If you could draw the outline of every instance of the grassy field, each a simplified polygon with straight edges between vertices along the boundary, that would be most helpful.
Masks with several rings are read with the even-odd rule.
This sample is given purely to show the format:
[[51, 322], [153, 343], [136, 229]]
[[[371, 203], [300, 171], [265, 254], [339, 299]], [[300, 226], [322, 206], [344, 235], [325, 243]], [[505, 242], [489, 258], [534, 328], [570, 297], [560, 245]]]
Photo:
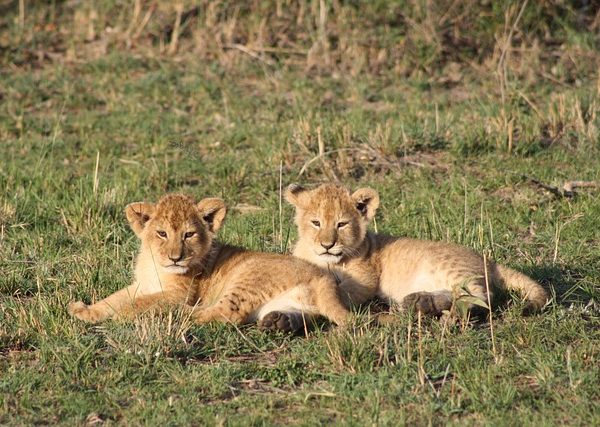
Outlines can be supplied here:
[[[0, 424], [259, 425], [268, 424], [431, 425], [600, 425], [600, 187], [577, 188], [574, 196], [562, 187], [573, 180], [600, 183], [600, 135], [599, 14], [577, 1], [511, 2], [392, 2], [256, 1], [243, 6], [221, 2], [132, 2], [103, 0], [98, 2], [0, 2], [0, 360]], [[266, 251], [287, 252], [295, 237], [291, 206], [280, 206], [279, 186], [295, 182], [312, 185], [332, 180], [379, 189], [383, 201], [375, 227], [393, 234], [461, 243], [531, 275], [553, 293], [553, 301], [543, 314], [523, 318], [516, 301], [493, 314], [493, 346], [490, 324], [450, 327], [398, 313], [397, 325], [373, 326], [365, 309], [350, 331], [318, 330], [303, 338], [264, 333], [251, 324], [240, 328], [224, 325], [194, 326], [176, 313], [159, 317], [143, 316], [132, 323], [83, 324], [68, 317], [66, 305], [71, 300], [95, 301], [128, 284], [137, 241], [125, 221], [123, 209], [131, 201], [155, 200], [168, 190], [224, 198], [232, 209], [219, 238], [226, 242]]]

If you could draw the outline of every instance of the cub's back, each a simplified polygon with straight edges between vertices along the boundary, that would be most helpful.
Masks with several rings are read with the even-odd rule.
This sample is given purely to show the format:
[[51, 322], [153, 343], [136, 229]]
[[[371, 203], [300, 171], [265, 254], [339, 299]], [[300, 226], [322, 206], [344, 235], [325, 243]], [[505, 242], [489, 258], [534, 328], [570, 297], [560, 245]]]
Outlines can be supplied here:
[[451, 288], [459, 285], [464, 279], [483, 275], [484, 271], [483, 258], [472, 250], [463, 246], [450, 243], [435, 241], [427, 241], [405, 238], [390, 239], [386, 238], [377, 252], [381, 267], [381, 278], [380, 286], [383, 293], [389, 293], [400, 299], [405, 295], [419, 291], [436, 291]]
[[307, 284], [317, 277], [327, 276], [327, 272], [319, 267], [304, 260], [292, 256], [272, 253], [253, 252], [249, 251], [234, 257], [224, 266], [227, 271], [223, 271], [223, 279], [230, 283], [246, 283], [256, 288], [263, 288], [266, 292], [270, 289], [284, 290], [299, 285]]

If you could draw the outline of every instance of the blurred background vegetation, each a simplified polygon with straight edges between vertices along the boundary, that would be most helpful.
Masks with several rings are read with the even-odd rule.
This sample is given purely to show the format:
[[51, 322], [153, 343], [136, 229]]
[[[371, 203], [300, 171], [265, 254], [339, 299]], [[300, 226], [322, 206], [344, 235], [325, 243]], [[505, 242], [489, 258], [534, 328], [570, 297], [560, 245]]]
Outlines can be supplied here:
[[[364, 101], [385, 109], [378, 101], [385, 100], [386, 91], [405, 81], [421, 90], [445, 90], [451, 100], [480, 99], [490, 98], [495, 105], [482, 120], [478, 114], [456, 117], [456, 127], [465, 130], [458, 145], [451, 135], [438, 135], [432, 145], [449, 143], [462, 152], [475, 152], [492, 147], [527, 153], [560, 142], [568, 146], [578, 145], [572, 134], [582, 135], [585, 144], [597, 139], [598, 133], [594, 120], [598, 114], [597, 95], [600, 91], [600, 10], [598, 2], [557, 0], [525, 1], [450, 0], [362, 1], [151, 1], [18, 1], [0, 1], [0, 62], [3, 73], [9, 74], [61, 64], [75, 66], [115, 54], [129, 54], [131, 60], [156, 58], [177, 63], [205, 63], [221, 73], [239, 74], [250, 63], [260, 66], [266, 79], [276, 83], [281, 75], [300, 73], [303, 78], [317, 78], [377, 80], [378, 86]], [[339, 97], [334, 89], [323, 93], [323, 103], [335, 104]], [[572, 98], [568, 93], [583, 87], [588, 92]]]
[[241, 56], [248, 55], [269, 64], [275, 63], [316, 73], [391, 74], [401, 77], [428, 76], [432, 83], [455, 84], [466, 71], [496, 74], [505, 66], [514, 77], [526, 82], [548, 80], [560, 84], [569, 84], [593, 75], [597, 71], [600, 36], [600, 11], [598, 2], [586, 0], [495, 1], [483, 0], [327, 1], [323, 0], [202, 1], [57, 1], [4, 0], [0, 4], [2, 34], [0, 41], [3, 66], [38, 67], [53, 61], [86, 61], [122, 48], [138, 55], [192, 55], [230, 67], [236, 67]]

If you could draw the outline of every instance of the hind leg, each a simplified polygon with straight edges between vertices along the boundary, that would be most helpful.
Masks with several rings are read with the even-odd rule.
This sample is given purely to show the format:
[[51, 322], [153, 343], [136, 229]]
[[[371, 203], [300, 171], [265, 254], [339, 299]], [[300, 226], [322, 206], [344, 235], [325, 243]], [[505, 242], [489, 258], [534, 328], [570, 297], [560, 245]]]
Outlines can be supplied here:
[[[492, 284], [490, 283], [486, 286], [485, 278], [481, 277], [470, 281], [465, 285], [455, 288], [454, 295], [454, 305], [463, 316], [468, 314], [471, 317], [483, 317], [487, 316], [491, 308], [489, 304], [493, 299], [493, 293], [491, 288]], [[490, 288], [488, 295], [488, 287]]]
[[228, 323], [241, 324], [245, 323], [248, 319], [251, 309], [245, 299], [241, 298], [234, 291], [226, 294], [213, 305], [205, 308], [201, 307], [193, 308], [191, 316], [195, 323], [200, 324], [216, 321]]
[[313, 316], [300, 312], [286, 311], [288, 312], [280, 311], [273, 311], [266, 314], [263, 318], [259, 320], [258, 324], [261, 329], [276, 331], [280, 331], [288, 333], [296, 333], [301, 331], [311, 325], [316, 320]]
[[453, 302], [452, 294], [448, 291], [443, 291], [429, 292], [423, 291], [409, 294], [404, 297], [401, 304], [404, 310], [414, 310], [428, 316], [438, 317], [442, 315], [443, 311], [451, 309]]

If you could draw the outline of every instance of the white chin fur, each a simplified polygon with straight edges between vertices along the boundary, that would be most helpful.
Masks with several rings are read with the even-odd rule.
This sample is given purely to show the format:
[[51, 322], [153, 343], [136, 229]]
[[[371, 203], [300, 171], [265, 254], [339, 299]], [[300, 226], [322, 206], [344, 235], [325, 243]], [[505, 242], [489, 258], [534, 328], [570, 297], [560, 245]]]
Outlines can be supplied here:
[[172, 266], [168, 266], [164, 267], [164, 269], [167, 273], [174, 274], [184, 274], [188, 271], [188, 267], [184, 266], [174, 265], [170, 265]]
[[342, 256], [341, 254], [337, 255], [327, 254], [322, 254], [318, 256], [318, 258], [321, 263], [328, 264], [336, 264], [341, 260]]

